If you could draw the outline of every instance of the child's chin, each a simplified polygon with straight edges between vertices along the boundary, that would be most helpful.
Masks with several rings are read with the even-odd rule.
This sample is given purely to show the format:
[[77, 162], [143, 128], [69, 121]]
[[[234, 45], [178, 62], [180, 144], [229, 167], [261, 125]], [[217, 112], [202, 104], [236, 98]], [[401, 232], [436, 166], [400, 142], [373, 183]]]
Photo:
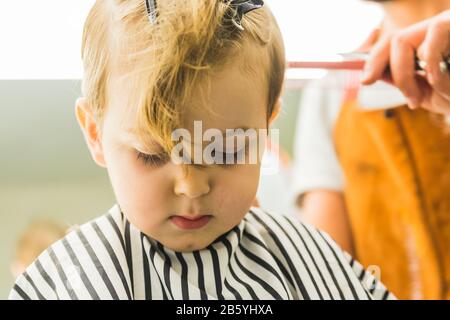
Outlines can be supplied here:
[[206, 239], [202, 241], [199, 241], [199, 239], [195, 239], [197, 240], [192, 242], [188, 241], [184, 241], [181, 243], [173, 244], [175, 243], [168, 243], [164, 245], [167, 248], [173, 251], [178, 252], [189, 252], [198, 251], [204, 249], [209, 246], [212, 242], [213, 241], [207, 241]]

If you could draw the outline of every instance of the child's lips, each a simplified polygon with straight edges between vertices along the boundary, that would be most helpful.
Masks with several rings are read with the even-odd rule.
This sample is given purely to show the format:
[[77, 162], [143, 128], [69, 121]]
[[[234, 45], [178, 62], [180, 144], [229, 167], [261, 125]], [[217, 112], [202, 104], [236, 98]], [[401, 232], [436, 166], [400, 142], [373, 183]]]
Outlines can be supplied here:
[[170, 218], [171, 221], [178, 227], [185, 230], [189, 230], [198, 229], [204, 226], [209, 222], [212, 217], [211, 215], [193, 216], [195, 217], [187, 216], [183, 216], [175, 215]]

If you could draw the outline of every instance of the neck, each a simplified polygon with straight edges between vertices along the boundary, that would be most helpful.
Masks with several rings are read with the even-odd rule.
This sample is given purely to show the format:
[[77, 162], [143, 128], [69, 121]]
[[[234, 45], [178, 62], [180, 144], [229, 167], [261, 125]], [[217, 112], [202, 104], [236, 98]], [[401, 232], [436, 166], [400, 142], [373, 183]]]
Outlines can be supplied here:
[[381, 29], [382, 33], [390, 33], [409, 26], [413, 24], [432, 17], [449, 8], [450, 8], [450, 0], [395, 0], [382, 5], [385, 12], [385, 17], [383, 20]]

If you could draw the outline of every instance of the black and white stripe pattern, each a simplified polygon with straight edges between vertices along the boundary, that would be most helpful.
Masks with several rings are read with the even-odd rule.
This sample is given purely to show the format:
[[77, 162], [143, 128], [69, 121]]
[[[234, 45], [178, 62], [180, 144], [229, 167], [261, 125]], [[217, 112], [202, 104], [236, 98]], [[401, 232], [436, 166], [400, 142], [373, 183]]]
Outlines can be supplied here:
[[206, 249], [189, 253], [180, 253], [171, 251], [144, 235], [127, 221], [117, 205], [106, 214], [74, 231], [45, 251], [17, 280], [10, 294], [11, 299], [206, 299], [392, 299], [390, 292], [358, 263], [345, 253], [325, 234], [288, 217], [268, 213], [253, 207], [239, 225], [218, 239]]

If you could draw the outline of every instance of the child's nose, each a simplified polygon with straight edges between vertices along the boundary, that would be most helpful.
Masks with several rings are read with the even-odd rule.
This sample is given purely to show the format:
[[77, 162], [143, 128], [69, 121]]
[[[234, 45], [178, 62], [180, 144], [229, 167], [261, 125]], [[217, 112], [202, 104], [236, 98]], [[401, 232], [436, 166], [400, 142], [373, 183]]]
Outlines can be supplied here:
[[179, 196], [183, 195], [192, 198], [196, 198], [208, 194], [210, 191], [209, 177], [207, 173], [202, 169], [192, 165], [191, 165], [184, 168], [175, 181], [174, 188], [174, 193]]

